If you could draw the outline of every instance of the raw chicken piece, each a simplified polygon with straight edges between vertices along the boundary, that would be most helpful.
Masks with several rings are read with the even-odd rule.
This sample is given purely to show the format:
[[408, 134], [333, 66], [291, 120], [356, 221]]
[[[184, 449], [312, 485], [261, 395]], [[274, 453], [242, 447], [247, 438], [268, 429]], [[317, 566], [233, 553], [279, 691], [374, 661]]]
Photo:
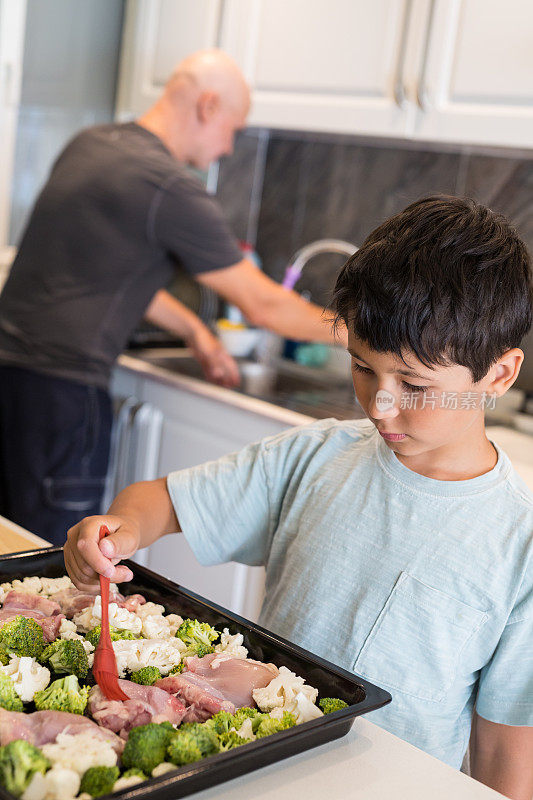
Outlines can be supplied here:
[[209, 685], [221, 692], [224, 698], [232, 702], [236, 708], [245, 707], [251, 707], [255, 705], [252, 695], [253, 690], [267, 686], [279, 673], [277, 666], [249, 659], [244, 659], [217, 653], [212, 653], [201, 658], [191, 657], [186, 659], [187, 677], [191, 672], [207, 680]]
[[50, 617], [42, 616], [40, 611], [33, 609], [23, 609], [5, 608], [0, 611], [0, 627], [11, 620], [18, 616], [22, 616], [34, 619], [42, 628], [45, 641], [50, 642], [54, 641], [57, 637], [61, 622], [65, 618], [63, 614], [56, 614]]
[[101, 728], [94, 722], [82, 715], [56, 711], [40, 711], [31, 713], [19, 712], [13, 712], [0, 708], [0, 745], [2, 746], [16, 739], [23, 739], [38, 747], [56, 740], [59, 733], [65, 733], [74, 734], [89, 729], [104, 740], [111, 742], [117, 753], [121, 753], [124, 745], [123, 741], [113, 733], [105, 728]]
[[125, 701], [111, 701], [106, 698], [99, 687], [95, 686], [91, 689], [89, 697], [89, 709], [92, 716], [98, 724], [126, 738], [128, 733], [131, 728], [151, 722], [161, 722], [167, 720], [176, 726], [182, 721], [186, 713], [186, 708], [178, 699], [159, 688], [152, 686], [146, 686], [125, 680], [119, 680], [120, 687], [129, 698]]
[[4, 610], [9, 609], [24, 614], [25, 611], [30, 609], [36, 612], [39, 612], [42, 617], [49, 617], [57, 614], [61, 612], [61, 607], [57, 602], [44, 598], [40, 596], [12, 590], [6, 595], [3, 606]]
[[[97, 591], [93, 594], [81, 591], [75, 587], [71, 587], [55, 594], [54, 599], [60, 604], [62, 612], [70, 619], [77, 613], [94, 604], [97, 595]], [[111, 590], [109, 598], [111, 602], [123, 603], [124, 597], [119, 593]]]
[[234, 714], [236, 710], [235, 705], [223, 695], [220, 691], [210, 684], [208, 680], [192, 672], [183, 672], [185, 673], [171, 675], [157, 681], [154, 685], [177, 697], [188, 706], [186, 715], [183, 719], [187, 722], [202, 722], [222, 710]]
[[[72, 586], [55, 594], [54, 599], [60, 604], [62, 612], [70, 619], [76, 614], [88, 607], [93, 605], [98, 593], [96, 589], [94, 594], [79, 590]], [[135, 611], [138, 607], [146, 602], [145, 598], [141, 594], [136, 594], [125, 597], [111, 587], [109, 601], [114, 602], [120, 607], [124, 607], [129, 611]]]
[[139, 607], [140, 606], [146, 603], [146, 599], [140, 594], [133, 594], [125, 597], [123, 601], [118, 604], [131, 612], [136, 612]]

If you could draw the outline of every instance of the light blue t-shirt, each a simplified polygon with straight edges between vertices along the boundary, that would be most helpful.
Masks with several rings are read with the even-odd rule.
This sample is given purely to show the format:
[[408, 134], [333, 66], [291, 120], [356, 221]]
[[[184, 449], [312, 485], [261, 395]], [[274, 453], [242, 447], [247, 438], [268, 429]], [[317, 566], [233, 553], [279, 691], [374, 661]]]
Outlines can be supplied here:
[[266, 566], [266, 597], [259, 621], [264, 627], [391, 691], [393, 703], [371, 714], [372, 721], [453, 766], [459, 767], [468, 744], [474, 703], [480, 716], [501, 724], [533, 726], [533, 497], [499, 447], [497, 464], [489, 473], [466, 481], [441, 481], [421, 476], [401, 464], [369, 422], [323, 420], [265, 439], [223, 459], [169, 475], [168, 488], [182, 529], [198, 560], [206, 566], [230, 561]]

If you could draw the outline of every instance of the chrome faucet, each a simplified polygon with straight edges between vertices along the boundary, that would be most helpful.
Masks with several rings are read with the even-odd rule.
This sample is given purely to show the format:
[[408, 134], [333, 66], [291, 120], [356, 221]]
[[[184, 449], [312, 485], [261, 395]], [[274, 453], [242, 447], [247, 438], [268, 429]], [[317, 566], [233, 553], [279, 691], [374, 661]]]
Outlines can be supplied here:
[[283, 278], [282, 285], [287, 288], [292, 289], [298, 280], [301, 274], [303, 269], [309, 260], [320, 253], [338, 253], [350, 256], [354, 254], [358, 248], [354, 245], [344, 240], [332, 239], [327, 238], [314, 241], [306, 245], [298, 250], [291, 260]]
[[[299, 249], [290, 261], [283, 278], [282, 285], [288, 289], [293, 289], [300, 276], [305, 265], [316, 255], [323, 253], [337, 253], [352, 256], [358, 249], [355, 245], [343, 240], [326, 238], [314, 241]], [[277, 334], [265, 330], [256, 348], [256, 357], [259, 362], [266, 365], [270, 365], [280, 357], [283, 349], [284, 339]]]

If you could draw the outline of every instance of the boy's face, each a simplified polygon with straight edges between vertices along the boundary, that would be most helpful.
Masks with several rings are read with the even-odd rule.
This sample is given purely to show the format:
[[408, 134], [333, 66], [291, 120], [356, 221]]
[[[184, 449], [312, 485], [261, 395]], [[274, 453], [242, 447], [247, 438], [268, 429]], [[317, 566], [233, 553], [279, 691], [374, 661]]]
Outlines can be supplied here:
[[376, 352], [350, 331], [348, 341], [352, 364], [352, 375], [356, 396], [367, 417], [372, 421], [387, 444], [406, 465], [420, 466], [424, 469], [425, 455], [431, 453], [433, 458], [438, 453], [452, 455], [455, 444], [463, 447], [466, 440], [475, 447], [478, 435], [484, 435], [484, 407], [494, 402], [496, 392], [494, 379], [495, 371], [491, 370], [480, 382], [474, 383], [469, 369], [459, 365], [425, 367], [413, 354], [405, 354], [405, 362], [393, 354]]

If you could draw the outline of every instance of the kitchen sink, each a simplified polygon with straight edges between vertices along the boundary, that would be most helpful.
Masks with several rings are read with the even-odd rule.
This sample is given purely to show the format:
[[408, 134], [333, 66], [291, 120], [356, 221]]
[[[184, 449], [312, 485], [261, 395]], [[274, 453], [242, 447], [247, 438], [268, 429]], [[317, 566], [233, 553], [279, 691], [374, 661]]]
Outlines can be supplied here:
[[[241, 374], [241, 385], [234, 390], [316, 418], [336, 417], [341, 419], [360, 418], [364, 416], [356, 400], [351, 382], [339, 376], [333, 375], [322, 370], [306, 367], [285, 359], [280, 359], [270, 365], [247, 359], [236, 358]], [[175, 373], [200, 380], [205, 380], [201, 367], [187, 348], [156, 348], [154, 349], [131, 351], [127, 354], [153, 366]]]

